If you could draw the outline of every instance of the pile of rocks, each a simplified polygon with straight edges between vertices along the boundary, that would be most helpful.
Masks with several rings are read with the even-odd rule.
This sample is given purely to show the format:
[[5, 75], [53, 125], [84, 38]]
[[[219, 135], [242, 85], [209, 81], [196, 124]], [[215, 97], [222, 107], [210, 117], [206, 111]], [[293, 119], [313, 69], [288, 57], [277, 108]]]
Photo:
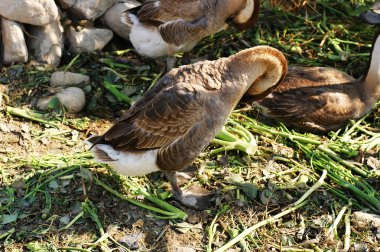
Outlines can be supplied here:
[[[122, 13], [126, 10], [142, 4], [135, 0], [55, 0], [0, 0], [1, 36], [1, 63], [7, 65], [18, 63], [24, 63], [31, 59], [41, 63], [58, 66], [66, 43], [68, 49], [75, 52], [92, 51], [101, 50], [112, 38], [114, 32], [123, 38], [128, 40], [128, 30], [122, 20]], [[97, 19], [101, 19], [103, 24], [108, 28], [98, 28], [93, 25], [93, 21]]]

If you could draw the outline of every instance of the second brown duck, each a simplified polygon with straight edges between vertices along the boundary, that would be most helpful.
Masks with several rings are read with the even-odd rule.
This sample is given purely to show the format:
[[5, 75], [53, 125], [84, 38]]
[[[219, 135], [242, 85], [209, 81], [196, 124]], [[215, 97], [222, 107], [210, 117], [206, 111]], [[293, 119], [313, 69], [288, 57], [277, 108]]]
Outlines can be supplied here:
[[[374, 39], [370, 60], [367, 72], [360, 79], [355, 79], [349, 75], [336, 69], [325, 67], [289, 67], [288, 73], [281, 84], [277, 87], [275, 91], [263, 99], [254, 102], [254, 106], [258, 108], [265, 117], [278, 120], [289, 126], [295, 127], [303, 131], [306, 131], [319, 133], [337, 129], [343, 126], [351, 119], [358, 119], [365, 115], [376, 103], [380, 98], [380, 33]], [[375, 5], [374, 9], [361, 15], [368, 22], [374, 24], [380, 24], [380, 5]], [[247, 92], [248, 100], [250, 94]]]

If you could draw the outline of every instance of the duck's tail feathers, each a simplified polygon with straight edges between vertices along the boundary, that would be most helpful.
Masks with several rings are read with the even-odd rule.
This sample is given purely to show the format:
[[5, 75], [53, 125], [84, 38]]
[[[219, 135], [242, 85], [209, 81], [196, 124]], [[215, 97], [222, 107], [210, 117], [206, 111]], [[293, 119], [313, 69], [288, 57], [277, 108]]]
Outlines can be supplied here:
[[93, 135], [95, 136], [92, 136], [88, 138], [84, 141], [86, 145], [90, 147], [89, 150], [93, 149], [93, 147], [97, 144], [98, 144], [103, 140], [103, 136]]

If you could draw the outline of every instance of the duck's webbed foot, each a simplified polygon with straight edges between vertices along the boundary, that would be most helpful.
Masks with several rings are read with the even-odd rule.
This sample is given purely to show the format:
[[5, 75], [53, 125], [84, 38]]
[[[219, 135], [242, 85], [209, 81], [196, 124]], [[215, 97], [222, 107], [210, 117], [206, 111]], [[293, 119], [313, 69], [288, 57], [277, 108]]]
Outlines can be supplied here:
[[209, 208], [212, 206], [212, 199], [214, 198], [214, 194], [207, 190], [193, 185], [188, 188], [184, 191], [181, 190], [178, 184], [177, 179], [177, 172], [168, 171], [164, 171], [165, 176], [169, 181], [172, 187], [172, 193], [174, 198], [182, 204], [186, 206], [194, 209], [201, 210]]

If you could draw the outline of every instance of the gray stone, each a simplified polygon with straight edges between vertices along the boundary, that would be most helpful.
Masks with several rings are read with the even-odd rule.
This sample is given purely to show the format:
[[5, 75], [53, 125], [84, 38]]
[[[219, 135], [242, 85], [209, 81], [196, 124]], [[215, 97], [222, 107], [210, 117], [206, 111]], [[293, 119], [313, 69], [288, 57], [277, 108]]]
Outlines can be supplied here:
[[60, 104], [64, 107], [65, 107], [66, 111], [70, 113], [77, 113], [81, 111], [85, 106], [86, 102], [86, 99], [85, 94], [83, 90], [77, 87], [67, 87], [69, 88], [62, 89], [55, 94], [53, 95], [41, 98], [37, 103], [37, 108], [41, 110], [48, 110], [48, 106], [51, 100], [56, 97], [59, 99]]
[[63, 44], [63, 29], [61, 25], [59, 19], [53, 22], [44, 26], [33, 26], [28, 30], [28, 34], [30, 34], [28, 42], [28, 46], [31, 53], [38, 62], [44, 63], [55, 66], [59, 65], [62, 54]]
[[56, 94], [61, 104], [66, 108], [69, 113], [77, 113], [81, 111], [84, 107], [86, 103], [86, 99], [85, 94], [83, 90], [77, 87], [69, 87], [65, 89], [64, 89]]
[[117, 0], [105, 0], [101, 1], [97, 0], [77, 0], [73, 6], [71, 6], [71, 10], [70, 11], [74, 13], [79, 19], [93, 20], [99, 17], [109, 8], [117, 2], [119, 1]]
[[7, 17], [5, 18], [23, 23], [40, 26], [48, 24], [52, 22], [58, 18], [58, 9], [54, 1], [55, 0], [0, 0], [0, 16]]
[[90, 80], [89, 76], [77, 73], [60, 71], [58, 72], [54, 72], [51, 77], [50, 82], [50, 86], [55, 87], [59, 87], [76, 86], [88, 84]]
[[9, 20], [3, 17], [1, 19], [2, 43], [3, 41], [3, 57], [2, 62], [7, 65], [14, 63], [25, 63], [28, 59], [28, 53], [23, 33], [23, 29], [22, 25], [14, 21]]
[[67, 32], [67, 38], [70, 44], [71, 50], [75, 52], [92, 52], [98, 50], [102, 50], [105, 45], [112, 39], [113, 35], [112, 31], [107, 29], [93, 28], [84, 28], [78, 31], [77, 31], [71, 26]]
[[113, 31], [121, 37], [126, 40], [129, 40], [129, 34], [131, 29], [131, 25], [124, 22], [123, 19], [123, 13], [127, 10], [138, 6], [142, 4], [138, 2], [133, 0], [131, 0], [124, 3], [118, 3], [113, 6], [109, 9], [107, 11], [103, 16], [102, 18], [105, 24]]
[[380, 215], [373, 214], [360, 211], [357, 211], [353, 213], [354, 220], [359, 221], [360, 221], [371, 224], [378, 229], [380, 229]]

